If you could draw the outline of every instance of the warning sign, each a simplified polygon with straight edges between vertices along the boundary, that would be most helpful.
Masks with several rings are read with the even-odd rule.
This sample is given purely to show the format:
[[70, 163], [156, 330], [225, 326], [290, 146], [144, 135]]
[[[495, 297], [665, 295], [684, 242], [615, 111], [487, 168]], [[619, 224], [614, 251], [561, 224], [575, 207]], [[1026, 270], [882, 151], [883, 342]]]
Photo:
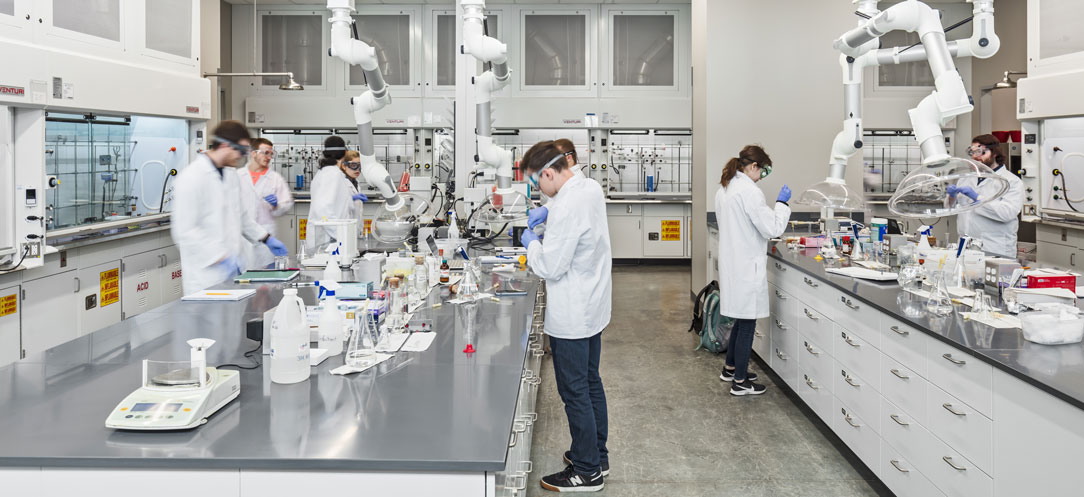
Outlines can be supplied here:
[[100, 294], [99, 299], [101, 308], [119, 301], [119, 269], [111, 269], [100, 273]]
[[307, 218], [302, 218], [298, 220], [298, 240], [306, 240]]
[[681, 241], [681, 220], [663, 220], [661, 223], [661, 241]]
[[372, 221], [371, 219], [365, 219], [364, 222], [363, 233], [361, 234], [366, 235], [367, 235], [371, 233], [371, 229]]
[[0, 297], [0, 317], [11, 315], [17, 313], [17, 294], [5, 295], [7, 296]]

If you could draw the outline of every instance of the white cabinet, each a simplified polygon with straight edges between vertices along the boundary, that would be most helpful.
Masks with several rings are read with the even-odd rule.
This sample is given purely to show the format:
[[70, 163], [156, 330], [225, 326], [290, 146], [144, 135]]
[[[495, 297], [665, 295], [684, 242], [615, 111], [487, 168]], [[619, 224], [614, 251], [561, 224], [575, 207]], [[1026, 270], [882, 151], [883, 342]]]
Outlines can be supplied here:
[[0, 366], [13, 362], [20, 359], [21, 344], [20, 329], [20, 286], [17, 285], [0, 289]]
[[120, 261], [116, 260], [99, 265], [79, 270], [76, 279], [79, 315], [79, 335], [81, 336], [119, 322], [122, 318]]
[[643, 218], [644, 233], [643, 246], [643, 256], [650, 258], [679, 258], [685, 256], [685, 221], [683, 216], [645, 216]]
[[162, 269], [160, 289], [162, 287], [161, 300], [163, 304], [180, 299], [183, 295], [183, 277], [179, 253], [179, 249], [175, 246], [171, 246], [162, 250], [163, 258], [165, 265]]
[[23, 295], [22, 324], [22, 348], [27, 355], [39, 353], [49, 348], [79, 337], [78, 314], [78, 288], [76, 282], [76, 271], [68, 271], [43, 278], [24, 282], [22, 286]]
[[121, 293], [123, 314], [126, 319], [161, 305], [162, 301], [161, 274], [165, 261], [161, 251], [151, 251], [123, 258], [122, 272], [122, 289]]
[[612, 258], [616, 259], [625, 258], [642, 258], [643, 252], [640, 236], [643, 221], [641, 217], [621, 216], [609, 217], [608, 224], [612, 254]]
[[295, 215], [289, 213], [275, 219], [275, 237], [284, 243], [287, 249], [290, 254], [295, 254], [297, 249], [297, 219]]
[[[691, 257], [691, 246], [689, 221], [691, 214], [691, 205], [682, 203], [607, 203], [607, 212], [613, 258], [621, 258], [678, 259]], [[714, 274], [718, 265], [707, 268], [709, 274]]]

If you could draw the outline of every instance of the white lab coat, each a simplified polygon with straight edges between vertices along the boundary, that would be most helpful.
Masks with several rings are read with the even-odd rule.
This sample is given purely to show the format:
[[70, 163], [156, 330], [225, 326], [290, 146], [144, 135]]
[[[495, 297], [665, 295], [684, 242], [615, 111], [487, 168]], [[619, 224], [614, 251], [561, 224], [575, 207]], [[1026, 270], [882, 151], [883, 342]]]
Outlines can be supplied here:
[[579, 339], [591, 337], [602, 331], [610, 323], [612, 283], [611, 273], [612, 259], [604, 195], [601, 187], [596, 181], [579, 176], [572, 176], [546, 206], [549, 210], [544, 242], [531, 242], [527, 254], [528, 264], [537, 275], [546, 280], [547, 302], [545, 321], [545, 333], [553, 337], [564, 339]]
[[[253, 185], [248, 167], [237, 168], [244, 206], [253, 216], [254, 220], [270, 234], [276, 237], [275, 219], [287, 213], [294, 203], [292, 195], [284, 179], [275, 171], [269, 170]], [[258, 242], [247, 244], [244, 255], [245, 267], [251, 269], [265, 268], [275, 260], [267, 244]], [[272, 193], [278, 197], [278, 207], [273, 207], [264, 198]]]
[[[995, 172], [1008, 181], [1009, 187], [1003, 196], [974, 209], [957, 215], [957, 230], [959, 234], [972, 236], [982, 240], [984, 251], [1013, 259], [1017, 257], [1018, 216], [1022, 209], [1024, 198], [1024, 187], [1021, 179], [1009, 171], [1007, 167], [1001, 166]], [[977, 179], [970, 178], [957, 182], [960, 187], [969, 186], [977, 192], [980, 200], [990, 197], [998, 191], [993, 181], [984, 181], [978, 184]]]
[[241, 258], [246, 240], [256, 242], [267, 236], [268, 232], [258, 225], [243, 206], [238, 177], [232, 169], [225, 169], [221, 175], [207, 155], [200, 154], [196, 159], [179, 173], [174, 184], [171, 217], [171, 234], [180, 251], [184, 291], [186, 296], [225, 281], [232, 276], [219, 262], [231, 257]]
[[311, 222], [322, 220], [360, 219], [359, 202], [352, 200], [352, 196], [359, 192], [355, 186], [337, 166], [328, 166], [320, 169], [313, 178], [310, 189], [311, 199], [306, 236], [306, 245], [310, 251], [319, 246], [325, 245], [335, 237], [331, 229], [313, 229]]
[[792, 210], [785, 204], [777, 201], [774, 208], [768, 207], [764, 194], [747, 175], [739, 171], [726, 188], [719, 188], [715, 198], [715, 211], [719, 229], [719, 307], [721, 315], [737, 319], [757, 319], [769, 316], [769, 299], [766, 272], [767, 244], [770, 238], [777, 237], [784, 233]]

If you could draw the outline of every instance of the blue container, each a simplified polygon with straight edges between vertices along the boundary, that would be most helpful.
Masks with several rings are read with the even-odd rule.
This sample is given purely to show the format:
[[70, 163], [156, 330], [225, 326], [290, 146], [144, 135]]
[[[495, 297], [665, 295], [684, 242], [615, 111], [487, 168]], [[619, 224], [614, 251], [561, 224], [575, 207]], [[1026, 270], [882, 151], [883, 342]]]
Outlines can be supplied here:
[[651, 192], [655, 191], [654, 188], [654, 178], [651, 174], [646, 177], [646, 191]]
[[299, 191], [303, 190], [304, 184], [304, 176], [303, 174], [299, 174], [297, 175], [296, 176], [296, 185], [295, 189]]

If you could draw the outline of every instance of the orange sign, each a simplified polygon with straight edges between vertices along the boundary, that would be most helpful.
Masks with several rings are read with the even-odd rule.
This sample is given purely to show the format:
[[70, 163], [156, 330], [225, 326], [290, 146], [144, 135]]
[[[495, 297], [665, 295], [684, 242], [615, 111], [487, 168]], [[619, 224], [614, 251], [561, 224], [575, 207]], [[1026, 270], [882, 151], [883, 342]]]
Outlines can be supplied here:
[[681, 220], [663, 220], [661, 223], [661, 241], [681, 241]]
[[0, 317], [11, 315], [16, 313], [18, 308], [17, 305], [17, 294], [5, 295], [7, 296], [0, 297]]
[[119, 269], [111, 269], [100, 273], [100, 294], [99, 299], [101, 308], [114, 303], [119, 302]]
[[367, 235], [371, 233], [371, 229], [372, 221], [371, 219], [365, 219], [364, 222], [363, 235]]
[[307, 218], [300, 218], [298, 221], [298, 240], [306, 240], [307, 222]]

